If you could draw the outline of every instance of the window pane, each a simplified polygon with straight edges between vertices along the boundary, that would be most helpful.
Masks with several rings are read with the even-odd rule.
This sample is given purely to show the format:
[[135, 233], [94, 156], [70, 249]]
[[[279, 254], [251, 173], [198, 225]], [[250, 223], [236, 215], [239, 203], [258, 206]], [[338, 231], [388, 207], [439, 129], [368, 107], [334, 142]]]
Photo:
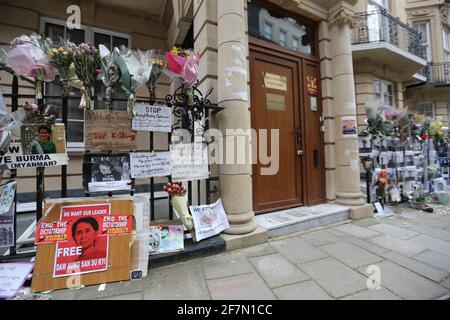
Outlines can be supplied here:
[[59, 25], [48, 23], [46, 23], [45, 26], [45, 33], [46, 37], [48, 37], [54, 42], [59, 44], [60, 38], [64, 39], [64, 27], [63, 25]]
[[81, 122], [68, 121], [68, 127], [71, 130], [67, 130], [67, 134], [68, 142], [76, 142], [83, 143], [84, 141], [84, 124], [85, 123]]
[[80, 29], [71, 29], [73, 30], [68, 29], [66, 30], [67, 36], [67, 40], [72, 42], [78, 45], [79, 44], [85, 42], [85, 31]]
[[298, 51], [299, 49], [299, 39], [295, 39], [294, 37], [292, 44], [292, 49]]
[[97, 49], [101, 43], [102, 44], [105, 46], [110, 50], [111, 50], [111, 36], [109, 35], [102, 34], [98, 33], [94, 33], [94, 44]]
[[[266, 40], [274, 40], [273, 29], [278, 30], [283, 29], [281, 30], [277, 39], [277, 43], [282, 46], [292, 46], [291, 48], [305, 53], [314, 55], [316, 43], [315, 34], [316, 34], [314, 26], [297, 18], [290, 17], [262, 7], [254, 3], [248, 3], [248, 19], [249, 35], [255, 37]], [[292, 41], [293, 38], [298, 39], [298, 42]], [[277, 33], [275, 32], [275, 38]]]
[[115, 36], [113, 36], [113, 47], [117, 47], [120, 48], [123, 44], [125, 47], [129, 47], [128, 39]]

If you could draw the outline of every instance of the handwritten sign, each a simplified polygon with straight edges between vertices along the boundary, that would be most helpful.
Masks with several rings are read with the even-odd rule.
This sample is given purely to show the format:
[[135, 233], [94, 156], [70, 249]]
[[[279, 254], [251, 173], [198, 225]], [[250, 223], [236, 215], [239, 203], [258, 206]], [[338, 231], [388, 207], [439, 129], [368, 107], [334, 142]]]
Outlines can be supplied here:
[[14, 220], [15, 210], [14, 201], [16, 190], [16, 182], [14, 181], [0, 187], [0, 248], [5, 247], [11, 247], [14, 243]]
[[131, 129], [131, 119], [127, 111], [112, 111], [110, 112], [106, 110], [85, 110], [85, 132], [86, 150], [133, 150], [137, 148], [137, 139], [136, 134]]
[[131, 178], [143, 178], [158, 177], [169, 176], [171, 173], [171, 152], [157, 152], [153, 153], [130, 153], [131, 169]]
[[195, 232], [197, 241], [214, 236], [227, 229], [230, 227], [226, 214], [223, 207], [221, 199], [220, 199], [215, 203], [210, 205], [194, 206], [190, 206], [190, 210], [194, 221]]
[[182, 181], [200, 180], [209, 178], [208, 157], [207, 147], [201, 143], [184, 144], [179, 144], [171, 145], [172, 176], [173, 180]]
[[136, 107], [136, 115], [133, 119], [132, 124], [132, 129], [136, 131], [142, 131], [167, 132], [171, 132], [172, 126], [172, 112], [171, 108], [161, 105], [154, 105], [154, 106], [143, 104], [137, 104]]
[[13, 298], [21, 287], [25, 281], [27, 277], [31, 272], [34, 266], [34, 263], [6, 263], [4, 264], [0, 264], [0, 298], [6, 299]]

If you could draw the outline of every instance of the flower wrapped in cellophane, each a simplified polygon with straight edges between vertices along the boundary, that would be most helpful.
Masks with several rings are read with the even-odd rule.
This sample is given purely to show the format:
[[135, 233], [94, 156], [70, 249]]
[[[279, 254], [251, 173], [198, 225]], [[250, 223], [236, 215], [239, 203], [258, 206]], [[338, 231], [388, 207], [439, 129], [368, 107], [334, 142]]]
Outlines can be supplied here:
[[52, 45], [51, 40], [36, 34], [29, 36], [23, 35], [13, 40], [11, 44], [12, 49], [8, 53], [5, 62], [17, 75], [29, 78], [35, 81], [35, 95], [36, 99], [42, 99], [42, 83], [53, 81], [55, 77], [55, 71], [46, 54]]
[[100, 44], [99, 49], [100, 58], [101, 72], [99, 76], [105, 87], [105, 94], [106, 102], [108, 106], [108, 110], [112, 110], [112, 103], [115, 96], [115, 87], [119, 85], [119, 82], [121, 75], [119, 68], [116, 64], [117, 55], [116, 51], [111, 52], [104, 45]]
[[55, 46], [51, 48], [47, 51], [51, 65], [55, 67], [58, 72], [61, 85], [64, 97], [68, 96], [70, 90], [69, 81], [75, 77], [75, 68], [71, 66], [73, 66], [73, 51], [76, 47], [76, 45], [72, 43], [61, 40], [59, 46]]
[[145, 75], [145, 68], [133, 52], [123, 45], [119, 48], [115, 48], [117, 55], [117, 65], [120, 70], [121, 74], [120, 83], [121, 81], [122, 88], [126, 93], [128, 97], [127, 109], [133, 119], [136, 114], [135, 106], [136, 102], [136, 92], [138, 88], [145, 84], [149, 77]]
[[96, 79], [97, 77], [97, 70], [99, 67], [99, 62], [97, 49], [91, 44], [82, 43], [79, 45], [73, 47], [73, 65], [75, 69], [76, 79], [69, 80], [71, 85], [80, 88], [82, 95], [80, 104], [80, 108], [90, 108]]
[[163, 187], [164, 191], [168, 193], [170, 197], [170, 201], [172, 206], [180, 217], [183, 224], [187, 230], [191, 231], [194, 226], [193, 219], [189, 212], [187, 205], [187, 190], [183, 187], [181, 182], [175, 182], [171, 183], [169, 182]]
[[153, 104], [156, 100], [156, 91], [157, 83], [160, 77], [163, 73], [166, 67], [166, 60], [164, 55], [160, 53], [156, 50], [150, 50], [146, 52], [145, 57], [148, 63], [149, 69], [149, 77], [146, 85], [149, 91], [150, 96], [150, 100]]
[[189, 50], [185, 50], [178, 48], [174, 47], [171, 52], [166, 52], [167, 69], [169, 77], [176, 77], [184, 87], [188, 89], [192, 88], [196, 84], [198, 77], [198, 68], [200, 56], [200, 53]]

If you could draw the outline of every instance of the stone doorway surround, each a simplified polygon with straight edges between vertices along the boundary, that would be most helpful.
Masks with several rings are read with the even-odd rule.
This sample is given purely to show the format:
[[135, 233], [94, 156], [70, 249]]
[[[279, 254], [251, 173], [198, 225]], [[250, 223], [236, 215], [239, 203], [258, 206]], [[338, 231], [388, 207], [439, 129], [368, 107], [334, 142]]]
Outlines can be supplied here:
[[[342, 135], [342, 117], [354, 117], [356, 122], [356, 105], [351, 44], [351, 35], [353, 7], [357, 0], [323, 1], [315, 2], [304, 0], [287, 0], [282, 2], [282, 7], [319, 22], [319, 51], [321, 63], [321, 78], [324, 126], [325, 130], [326, 193], [328, 202], [350, 207], [350, 216], [360, 218], [373, 215], [373, 205], [364, 205], [364, 199], [360, 189], [359, 153], [357, 136], [349, 139]], [[210, 87], [218, 88], [210, 98], [226, 109], [212, 121], [211, 126], [221, 130], [225, 138], [237, 139], [243, 136], [225, 136], [225, 129], [242, 129], [244, 132], [250, 128], [249, 74], [248, 67], [247, 0], [195, 0], [194, 5], [194, 29], [195, 49], [200, 51], [202, 55], [199, 71], [200, 90], [207, 92]], [[220, 193], [231, 228], [225, 232], [230, 235], [239, 235], [253, 233], [257, 227], [252, 206], [251, 158], [247, 164], [221, 165], [211, 169], [219, 173]], [[246, 140], [245, 149], [251, 144], [251, 137], [244, 135]]]

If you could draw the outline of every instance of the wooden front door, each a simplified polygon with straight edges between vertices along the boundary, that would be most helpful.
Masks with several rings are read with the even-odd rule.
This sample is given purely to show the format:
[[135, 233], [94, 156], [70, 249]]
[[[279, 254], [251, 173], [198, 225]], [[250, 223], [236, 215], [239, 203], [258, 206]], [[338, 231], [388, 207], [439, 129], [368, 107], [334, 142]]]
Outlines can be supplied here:
[[[253, 128], [258, 132], [258, 153], [261, 148], [261, 137], [259, 133], [261, 129], [267, 129], [267, 156], [272, 157], [272, 164], [262, 163], [259, 154], [257, 163], [253, 165], [253, 209], [255, 213], [265, 213], [289, 208], [315, 204], [325, 202], [323, 142], [323, 135], [320, 122], [321, 105], [311, 108], [310, 101], [306, 96], [306, 74], [318, 76], [318, 64], [311, 63], [298, 56], [291, 56], [254, 45], [250, 45], [250, 54], [251, 119]], [[278, 130], [279, 138], [274, 147], [278, 148], [279, 158], [278, 173], [271, 175], [264, 175], [261, 169], [274, 166], [274, 155], [270, 154], [272, 149], [270, 135], [270, 130]], [[311, 112], [312, 108], [317, 111]]]

